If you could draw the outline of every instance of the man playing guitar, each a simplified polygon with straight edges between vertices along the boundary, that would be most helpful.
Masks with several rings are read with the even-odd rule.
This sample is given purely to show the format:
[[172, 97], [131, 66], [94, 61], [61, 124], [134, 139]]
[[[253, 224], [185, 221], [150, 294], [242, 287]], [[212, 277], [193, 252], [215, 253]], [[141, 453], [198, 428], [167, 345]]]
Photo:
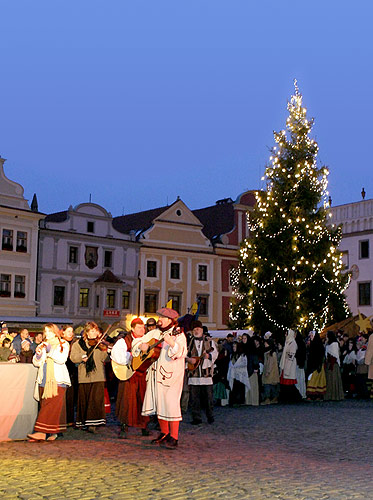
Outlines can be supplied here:
[[183, 383], [186, 348], [186, 341], [185, 336], [177, 326], [178, 313], [174, 310], [169, 308], [162, 308], [156, 312], [159, 317], [157, 329], [150, 331], [140, 339], [135, 339], [132, 346], [132, 356], [139, 356], [143, 353], [147, 353], [153, 340], [159, 341], [163, 339], [158, 359], [147, 370], [147, 384], [142, 411], [143, 416], [157, 415], [161, 431], [160, 435], [151, 442], [170, 449], [176, 448], [178, 444], [179, 423], [182, 419], [180, 404], [180, 399]]

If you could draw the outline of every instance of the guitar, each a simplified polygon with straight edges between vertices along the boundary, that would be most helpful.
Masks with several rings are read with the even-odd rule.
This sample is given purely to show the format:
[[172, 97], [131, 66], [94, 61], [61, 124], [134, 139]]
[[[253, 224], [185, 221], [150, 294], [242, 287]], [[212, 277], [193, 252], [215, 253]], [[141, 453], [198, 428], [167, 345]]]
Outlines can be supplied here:
[[210, 348], [205, 351], [199, 356], [191, 356], [191, 359], [197, 360], [195, 364], [188, 362], [187, 365], [188, 371], [191, 372], [195, 371], [201, 363], [205, 355], [213, 351], [213, 347]]
[[[160, 344], [164, 342], [163, 334], [162, 338], [158, 340], [153, 338], [148, 341], [149, 346], [146, 352], [143, 352], [137, 356], [132, 358], [132, 369], [141, 373], [143, 373], [159, 358], [162, 346], [161, 348]], [[181, 333], [181, 330], [178, 328], [174, 328], [170, 335], [175, 336]]]
[[131, 377], [135, 372], [132, 367], [131, 364], [125, 365], [121, 365], [117, 363], [112, 359], [111, 358], [111, 363], [113, 371], [115, 375], [119, 380], [124, 381], [130, 379]]

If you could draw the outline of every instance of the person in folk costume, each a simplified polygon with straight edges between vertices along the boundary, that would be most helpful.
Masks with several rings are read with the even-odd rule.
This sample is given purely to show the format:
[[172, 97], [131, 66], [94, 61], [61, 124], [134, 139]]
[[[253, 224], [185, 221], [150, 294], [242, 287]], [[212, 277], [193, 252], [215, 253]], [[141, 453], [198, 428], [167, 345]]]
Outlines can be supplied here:
[[297, 365], [296, 354], [298, 347], [295, 337], [295, 332], [291, 329], [289, 329], [286, 336], [285, 343], [280, 362], [280, 399], [286, 402], [295, 402], [301, 400], [301, 396], [296, 387], [297, 380], [296, 377], [296, 369]]
[[[75, 422], [75, 407], [77, 402], [78, 388], [78, 369], [76, 365], [68, 357], [66, 364], [69, 374], [71, 382], [71, 386], [67, 388], [66, 393], [66, 406], [67, 426], [73, 426]], [[72, 346], [77, 340], [74, 333], [73, 327], [70, 325], [64, 325], [62, 328], [62, 335], [63, 339], [69, 343], [69, 354], [70, 354]]]
[[279, 385], [280, 380], [278, 366], [276, 349], [276, 345], [273, 339], [269, 337], [264, 339], [264, 362], [262, 379], [263, 385], [263, 398], [262, 405], [273, 404], [278, 403]]
[[[136, 427], [141, 429], [143, 436], [148, 436], [149, 432], [146, 428], [150, 418], [141, 415], [146, 386], [146, 372], [136, 372], [127, 380], [119, 381], [116, 405], [116, 415], [121, 424], [121, 428], [119, 436], [120, 439], [126, 439], [128, 435], [128, 427]], [[145, 325], [141, 318], [134, 318], [131, 323], [131, 333], [128, 333], [124, 338], [120, 338], [114, 345], [111, 352], [111, 358], [120, 365], [127, 365], [131, 362], [132, 358], [131, 352], [133, 341], [142, 337], [145, 332]]]
[[307, 350], [305, 342], [300, 332], [297, 332], [295, 338], [297, 345], [297, 350], [295, 355], [296, 359], [296, 377], [297, 381], [296, 386], [298, 391], [303, 399], [306, 399], [306, 391], [305, 370], [306, 358], [307, 354]]
[[[247, 392], [246, 390], [245, 403], [247, 405], [259, 406], [259, 354], [261, 349], [260, 342], [258, 346], [259, 337], [255, 336], [253, 331], [249, 329], [249, 334], [242, 334], [242, 347], [247, 359], [247, 370], [250, 384], [250, 388]], [[264, 358], [264, 351], [263, 356]]]
[[201, 414], [201, 406], [204, 406], [208, 423], [211, 424], [214, 422], [213, 408], [213, 378], [214, 364], [218, 354], [218, 350], [215, 342], [203, 333], [203, 326], [201, 322], [197, 320], [192, 323], [192, 338], [188, 346], [188, 354], [185, 360], [192, 366], [199, 365], [188, 373], [188, 382], [192, 415], [192, 425], [198, 425], [202, 423]]
[[339, 401], [344, 399], [344, 395], [340, 367], [340, 348], [336, 337], [333, 331], [327, 331], [327, 342], [325, 350], [326, 358], [325, 366], [326, 378], [326, 389], [325, 400]]
[[230, 388], [229, 401], [229, 405], [232, 406], [235, 404], [245, 404], [247, 394], [251, 389], [247, 368], [247, 358], [243, 350], [243, 344], [241, 343], [233, 342], [232, 347], [232, 355], [229, 364], [227, 378]]
[[76, 427], [81, 428], [86, 428], [87, 432], [95, 433], [97, 426], [106, 424], [105, 415], [104, 395], [105, 393], [105, 375], [104, 364], [108, 358], [106, 350], [102, 350], [98, 347], [101, 334], [98, 325], [94, 322], [87, 322], [84, 328], [82, 337], [72, 345], [70, 356], [71, 361], [78, 365], [78, 397], [77, 408]]
[[157, 415], [161, 431], [158, 437], [152, 440], [152, 444], [157, 444], [170, 449], [176, 448], [178, 444], [179, 423], [182, 419], [180, 400], [183, 384], [185, 365], [185, 359], [187, 351], [185, 334], [176, 326], [178, 314], [175, 310], [168, 308], [162, 308], [156, 312], [159, 317], [157, 329], [149, 332], [139, 339], [135, 339], [132, 346], [132, 356], [137, 356], [148, 351], [150, 339], [163, 340], [159, 357], [147, 370], [147, 385], [142, 410], [143, 416]]
[[69, 352], [69, 344], [61, 338], [61, 333], [56, 325], [50, 323], [45, 325], [44, 330], [44, 342], [37, 347], [33, 359], [33, 363], [38, 369], [37, 380], [34, 397], [40, 401], [40, 408], [34, 428], [34, 433], [28, 435], [29, 440], [32, 442], [49, 440], [47, 441], [53, 441], [57, 438], [57, 434], [66, 430], [66, 417], [65, 394], [66, 389], [70, 384], [70, 379], [66, 364]]
[[369, 367], [368, 370], [368, 384], [367, 382], [368, 389], [370, 393], [370, 398], [373, 399], [373, 334], [371, 333], [370, 333], [365, 356], [365, 364]]
[[326, 391], [326, 379], [324, 365], [325, 350], [321, 339], [319, 333], [315, 331], [311, 331], [309, 334], [310, 341], [307, 365], [307, 372], [308, 376], [306, 393], [309, 400], [323, 399]]

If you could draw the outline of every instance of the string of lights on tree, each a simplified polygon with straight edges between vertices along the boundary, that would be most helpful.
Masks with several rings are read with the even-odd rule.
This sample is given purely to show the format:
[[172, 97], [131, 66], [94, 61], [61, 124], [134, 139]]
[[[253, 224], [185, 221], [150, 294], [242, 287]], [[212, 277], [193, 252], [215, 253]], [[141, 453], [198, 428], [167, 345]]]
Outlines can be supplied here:
[[318, 144], [309, 135], [313, 125], [313, 119], [307, 119], [307, 111], [302, 102], [303, 98], [295, 81], [295, 91], [288, 103], [289, 115], [286, 122], [286, 130], [273, 133], [276, 144], [272, 149], [269, 164], [262, 179], [266, 184], [266, 190], [258, 191], [256, 208], [248, 216], [249, 238], [242, 243], [239, 255], [239, 266], [231, 271], [231, 282], [235, 293], [230, 313], [231, 325], [237, 327], [247, 327], [263, 331], [270, 328], [285, 331], [291, 328], [321, 330], [328, 324], [345, 318], [349, 313], [344, 293], [349, 283], [349, 275], [342, 274], [343, 265], [338, 246], [342, 237], [341, 228], [328, 224], [329, 193], [327, 189], [329, 172], [327, 167], [317, 165]]

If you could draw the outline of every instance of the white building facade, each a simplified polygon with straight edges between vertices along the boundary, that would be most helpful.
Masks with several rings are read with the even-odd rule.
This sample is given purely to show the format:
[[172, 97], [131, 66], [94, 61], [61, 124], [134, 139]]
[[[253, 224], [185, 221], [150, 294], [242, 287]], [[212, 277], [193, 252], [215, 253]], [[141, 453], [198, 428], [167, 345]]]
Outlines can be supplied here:
[[37, 256], [38, 246], [38, 227], [39, 221], [44, 215], [31, 210], [27, 201], [24, 197], [24, 190], [21, 185], [8, 179], [4, 172], [4, 164], [6, 160], [0, 157], [0, 233], [1, 237], [0, 248], [0, 318], [8, 322], [20, 317], [32, 319], [36, 314], [37, 305], [35, 300], [36, 294]]
[[345, 271], [350, 272], [351, 278], [350, 284], [346, 291], [346, 296], [347, 302], [353, 315], [356, 315], [359, 311], [367, 316], [373, 315], [372, 292], [373, 270], [373, 199], [337, 206], [330, 208], [331, 219], [331, 223], [337, 225], [342, 224], [342, 238], [339, 249], [343, 254], [343, 259], [345, 266]]
[[124, 318], [128, 313], [136, 311], [137, 299], [139, 252], [139, 245], [132, 236], [120, 233], [113, 228], [111, 215], [102, 207], [93, 203], [83, 203], [73, 208], [71, 205], [67, 211], [48, 215], [41, 224], [39, 250], [38, 285], [39, 314], [45, 316], [71, 319], [74, 324], [90, 320], [112, 322]]

